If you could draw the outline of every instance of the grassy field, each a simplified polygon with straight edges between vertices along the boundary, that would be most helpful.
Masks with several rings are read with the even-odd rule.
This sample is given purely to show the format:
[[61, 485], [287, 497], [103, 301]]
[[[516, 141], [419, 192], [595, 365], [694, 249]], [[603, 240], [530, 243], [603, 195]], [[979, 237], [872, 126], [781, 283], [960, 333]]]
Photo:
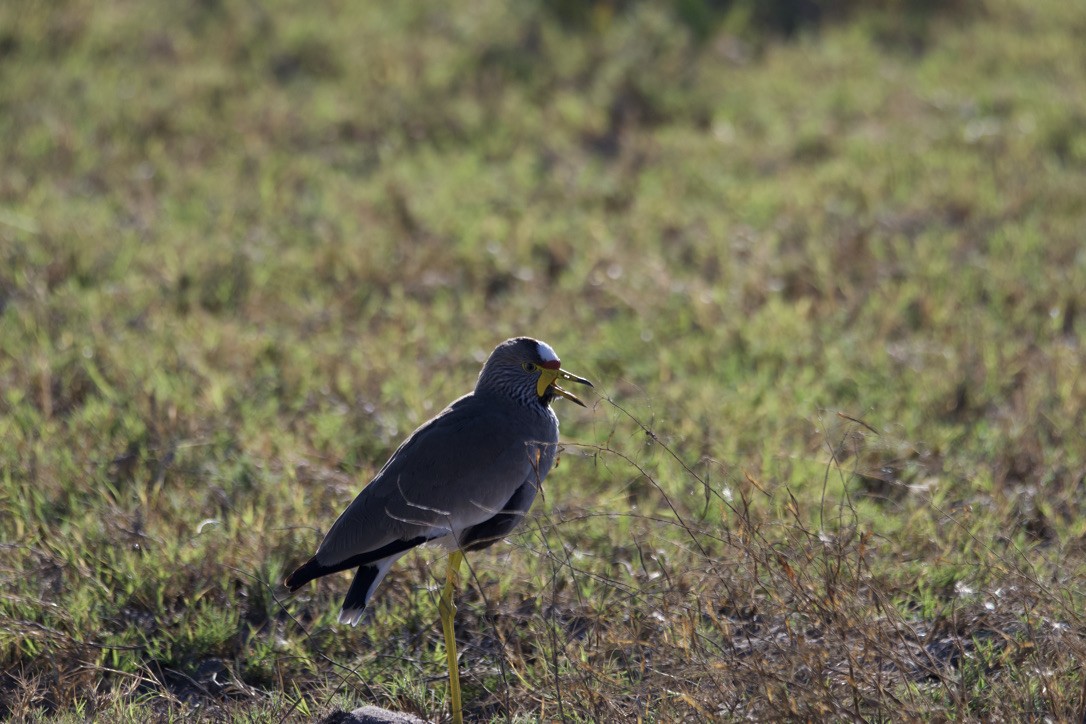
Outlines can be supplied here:
[[444, 566], [431, 550], [406, 556], [377, 593], [372, 617], [356, 630], [335, 624], [346, 573], [287, 596], [279, 583], [408, 432], [472, 385], [485, 355], [503, 338], [526, 333], [551, 342], [567, 367], [597, 383], [589, 410], [559, 405], [565, 451], [528, 523], [505, 544], [473, 556], [458, 615], [465, 705], [471, 720], [1083, 720], [1086, 688], [1086, 4], [1059, 0], [985, 0], [924, 21], [868, 11], [786, 36], [732, 14], [699, 34], [686, 17], [654, 2], [602, 4], [577, 23], [537, 3], [163, 3], [16, 0], [0, 4], [0, 719], [304, 719], [372, 703], [440, 719], [448, 715], [436, 597]]

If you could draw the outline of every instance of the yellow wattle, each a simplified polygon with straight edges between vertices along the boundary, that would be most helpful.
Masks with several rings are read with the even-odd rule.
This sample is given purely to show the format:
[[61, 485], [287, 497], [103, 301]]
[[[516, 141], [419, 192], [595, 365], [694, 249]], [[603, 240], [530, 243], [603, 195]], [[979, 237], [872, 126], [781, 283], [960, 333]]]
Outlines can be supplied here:
[[541, 370], [539, 379], [537, 383], [537, 395], [542, 398], [545, 394], [548, 388], [554, 383], [558, 376], [560, 370], [555, 370], [543, 368]]

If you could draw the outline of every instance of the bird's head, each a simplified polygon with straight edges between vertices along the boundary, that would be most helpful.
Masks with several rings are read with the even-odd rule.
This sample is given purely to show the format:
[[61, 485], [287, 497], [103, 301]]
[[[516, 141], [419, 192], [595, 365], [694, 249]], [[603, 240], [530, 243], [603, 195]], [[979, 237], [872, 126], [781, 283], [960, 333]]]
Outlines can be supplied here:
[[547, 406], [556, 397], [564, 397], [584, 407], [585, 403], [558, 384], [561, 379], [592, 387], [592, 382], [562, 369], [560, 361], [553, 349], [544, 342], [526, 337], [520, 337], [507, 340], [498, 345], [488, 358], [479, 377], [476, 387], [477, 391], [500, 391], [526, 402], [537, 402]]

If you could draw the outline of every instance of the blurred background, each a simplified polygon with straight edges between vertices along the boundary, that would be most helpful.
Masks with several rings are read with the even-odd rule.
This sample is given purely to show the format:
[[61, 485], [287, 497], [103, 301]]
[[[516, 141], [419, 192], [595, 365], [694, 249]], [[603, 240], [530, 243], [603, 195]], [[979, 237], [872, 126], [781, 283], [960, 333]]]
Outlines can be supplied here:
[[590, 410], [559, 407], [566, 450], [522, 532], [475, 559], [458, 620], [469, 718], [569, 720], [791, 718], [1083, 718], [1086, 449], [1082, 337], [1086, 330], [1086, 4], [1028, 0], [730, 0], [377, 3], [209, 0], [188, 3], [8, 0], [0, 8], [0, 609], [0, 716], [147, 720], [147, 716], [315, 718], [370, 702], [440, 719], [445, 688], [431, 553], [408, 555], [379, 591], [368, 625], [348, 630], [333, 623], [347, 581], [333, 577], [288, 599], [279, 583], [411, 430], [472, 386], [485, 355], [506, 336], [546, 339], [570, 369], [597, 383]]

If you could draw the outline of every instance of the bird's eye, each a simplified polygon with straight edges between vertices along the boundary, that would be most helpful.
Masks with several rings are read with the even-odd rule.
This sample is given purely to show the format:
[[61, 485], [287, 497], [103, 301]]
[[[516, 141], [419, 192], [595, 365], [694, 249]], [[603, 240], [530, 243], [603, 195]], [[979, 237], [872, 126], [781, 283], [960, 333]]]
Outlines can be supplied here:
[[522, 367], [525, 371], [530, 373], [534, 373], [538, 368], [536, 364], [531, 362], [523, 362]]

